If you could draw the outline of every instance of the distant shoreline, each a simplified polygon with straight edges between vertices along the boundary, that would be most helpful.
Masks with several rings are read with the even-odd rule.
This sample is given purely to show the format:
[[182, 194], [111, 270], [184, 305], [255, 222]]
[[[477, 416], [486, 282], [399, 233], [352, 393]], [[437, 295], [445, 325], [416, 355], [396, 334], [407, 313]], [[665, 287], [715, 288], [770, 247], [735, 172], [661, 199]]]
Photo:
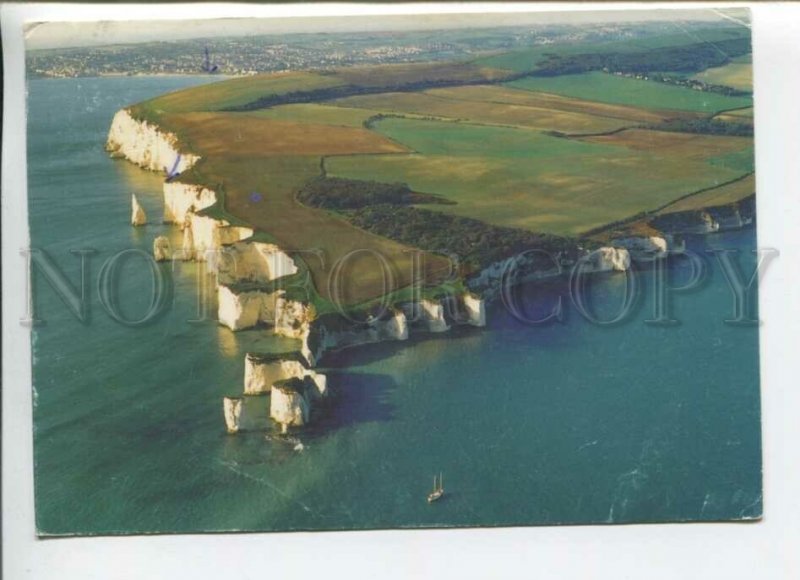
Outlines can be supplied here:
[[31, 74], [26, 75], [28, 80], [56, 80], [86, 78], [114, 78], [118, 77], [122, 78], [141, 77], [218, 77], [221, 79], [226, 79], [242, 77], [253, 76], [258, 73], [243, 75], [238, 75], [215, 73], [179, 73], [108, 73], [88, 75], [62, 76], [53, 75]]

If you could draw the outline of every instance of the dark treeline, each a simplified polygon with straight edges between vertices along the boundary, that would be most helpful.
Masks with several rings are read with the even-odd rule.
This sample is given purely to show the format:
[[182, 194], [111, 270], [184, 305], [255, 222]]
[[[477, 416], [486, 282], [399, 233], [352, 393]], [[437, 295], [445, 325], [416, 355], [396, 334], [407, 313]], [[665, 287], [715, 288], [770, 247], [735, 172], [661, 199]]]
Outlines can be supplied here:
[[704, 134], [714, 135], [751, 137], [754, 135], [753, 126], [746, 124], [721, 121], [713, 119], [704, 118], [700, 119], [682, 120], [684, 119], [671, 119], [659, 124], [645, 126], [642, 128], [663, 131]]
[[706, 83], [698, 80], [670, 74], [655, 73], [648, 75], [648, 80], [699, 90], [721, 94], [728, 96], [747, 96], [751, 95], [751, 91], [742, 91], [729, 86]]
[[[343, 213], [353, 225], [370, 232], [423, 250], [459, 256], [464, 274], [478, 271], [496, 262], [532, 249], [542, 250], [554, 256], [558, 255], [562, 258], [577, 259], [578, 251], [578, 240], [547, 234], [541, 234], [513, 228], [495, 226], [478, 220], [415, 207], [381, 204], [347, 211]], [[533, 260], [541, 259], [540, 266], [545, 269], [554, 267], [552, 261], [543, 254], [534, 254]]]
[[388, 92], [409, 92], [460, 86], [499, 84], [531, 76], [554, 76], [600, 70], [625, 73], [646, 73], [653, 71], [695, 72], [726, 64], [731, 58], [751, 52], [750, 38], [738, 38], [710, 43], [703, 42], [685, 46], [643, 50], [638, 52], [588, 53], [567, 56], [551, 54], [533, 70], [507, 74], [501, 77], [489, 78], [482, 77], [426, 79], [407, 82], [377, 82], [367, 85], [348, 84], [340, 86], [265, 95], [249, 103], [221, 109], [228, 112], [256, 110], [280, 105], [331, 100], [353, 96], [376, 94]]
[[633, 52], [587, 53], [572, 55], [560, 55], [552, 54], [533, 71], [533, 76], [555, 76], [601, 70], [608, 72], [633, 73], [648, 73], [652, 71], [696, 72], [726, 64], [733, 58], [751, 52], [750, 38], [738, 38], [711, 43], [705, 42], [676, 47], [670, 47]]
[[377, 94], [389, 92], [409, 92], [420, 91], [437, 88], [445, 88], [461, 86], [496, 84], [520, 79], [531, 74], [526, 72], [509, 74], [500, 78], [489, 79], [485, 78], [461, 79], [444, 78], [440, 79], [430, 79], [401, 83], [396, 82], [377, 85], [362, 86], [350, 84], [334, 87], [267, 95], [247, 104], [221, 109], [222, 111], [231, 112], [256, 110], [280, 105], [331, 100], [354, 96]]
[[355, 209], [377, 204], [407, 205], [425, 203], [440, 203], [451, 204], [455, 203], [437, 196], [412, 192], [408, 185], [404, 183], [385, 183], [374, 181], [366, 181], [332, 177], [314, 179], [298, 191], [297, 198], [303, 204], [314, 207], [333, 210]]

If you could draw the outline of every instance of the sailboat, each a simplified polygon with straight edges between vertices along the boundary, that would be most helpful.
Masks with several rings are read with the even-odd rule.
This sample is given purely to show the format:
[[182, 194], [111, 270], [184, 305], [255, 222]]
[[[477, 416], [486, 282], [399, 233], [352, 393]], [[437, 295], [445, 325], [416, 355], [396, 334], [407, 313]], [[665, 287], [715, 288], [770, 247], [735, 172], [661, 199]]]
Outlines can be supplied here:
[[437, 479], [435, 475], [434, 478], [433, 491], [427, 495], [427, 502], [431, 503], [439, 499], [444, 495], [443, 480], [442, 474], [440, 472], [437, 486]]

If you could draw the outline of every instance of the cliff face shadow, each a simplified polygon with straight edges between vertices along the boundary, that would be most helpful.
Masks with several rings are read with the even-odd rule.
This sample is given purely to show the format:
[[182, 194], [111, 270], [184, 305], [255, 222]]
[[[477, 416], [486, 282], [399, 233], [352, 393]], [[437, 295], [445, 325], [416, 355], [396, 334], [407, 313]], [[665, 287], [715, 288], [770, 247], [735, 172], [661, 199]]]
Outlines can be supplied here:
[[331, 395], [329, 400], [324, 403], [324, 408], [320, 408], [318, 415], [308, 427], [305, 436], [311, 438], [323, 436], [337, 429], [361, 423], [391, 421], [394, 417], [394, 406], [389, 401], [390, 392], [397, 386], [395, 380], [386, 375], [332, 371], [326, 372]]
[[326, 352], [320, 362], [320, 367], [324, 367], [323, 372], [332, 372], [345, 371], [350, 368], [367, 365], [389, 359], [399, 353], [419, 344], [444, 340], [451, 341], [463, 340], [473, 338], [485, 329], [478, 328], [466, 326], [454, 326], [449, 330], [443, 333], [433, 333], [422, 331], [415, 331], [406, 341], [391, 341], [363, 344]]

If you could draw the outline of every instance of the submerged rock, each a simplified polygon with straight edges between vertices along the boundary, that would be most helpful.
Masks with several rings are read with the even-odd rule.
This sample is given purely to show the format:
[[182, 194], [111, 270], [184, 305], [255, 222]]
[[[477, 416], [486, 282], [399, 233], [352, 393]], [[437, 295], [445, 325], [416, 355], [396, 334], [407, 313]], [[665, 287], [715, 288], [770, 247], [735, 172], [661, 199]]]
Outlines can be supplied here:
[[167, 261], [171, 259], [171, 248], [169, 240], [166, 236], [159, 236], [154, 239], [153, 246], [153, 253], [155, 261], [159, 262], [162, 261]]

